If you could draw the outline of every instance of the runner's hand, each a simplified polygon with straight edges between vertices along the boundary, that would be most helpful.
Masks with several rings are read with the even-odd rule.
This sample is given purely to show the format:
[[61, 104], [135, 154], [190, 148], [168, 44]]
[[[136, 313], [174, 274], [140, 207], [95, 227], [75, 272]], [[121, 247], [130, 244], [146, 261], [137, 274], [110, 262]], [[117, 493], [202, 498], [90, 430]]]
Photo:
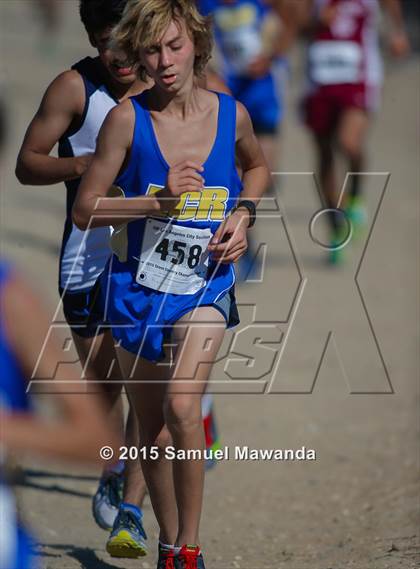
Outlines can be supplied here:
[[266, 55], [260, 55], [253, 60], [248, 67], [246, 71], [246, 75], [250, 77], [255, 79], [263, 77], [268, 74], [271, 68], [272, 61], [270, 57]]
[[208, 246], [213, 261], [224, 263], [237, 262], [241, 256], [245, 253], [248, 247], [247, 238], [247, 229], [249, 221], [249, 212], [245, 209], [240, 208], [234, 213], [226, 218], [216, 231]]
[[409, 41], [404, 31], [398, 31], [400, 32], [395, 32], [390, 36], [389, 41], [389, 47], [391, 54], [395, 57], [403, 57], [409, 54], [410, 48]]
[[203, 167], [195, 162], [186, 160], [170, 168], [169, 170], [165, 188], [157, 193], [156, 196], [161, 203], [161, 207], [163, 211], [170, 211], [174, 209], [179, 202], [179, 198], [183, 193], [197, 191], [202, 191], [204, 183], [204, 179], [199, 172], [203, 172]]
[[80, 177], [81, 176], [82, 176], [89, 166], [93, 158], [94, 154], [93, 153], [89, 153], [85, 155], [78, 156], [74, 158], [75, 162], [75, 167], [76, 175]]

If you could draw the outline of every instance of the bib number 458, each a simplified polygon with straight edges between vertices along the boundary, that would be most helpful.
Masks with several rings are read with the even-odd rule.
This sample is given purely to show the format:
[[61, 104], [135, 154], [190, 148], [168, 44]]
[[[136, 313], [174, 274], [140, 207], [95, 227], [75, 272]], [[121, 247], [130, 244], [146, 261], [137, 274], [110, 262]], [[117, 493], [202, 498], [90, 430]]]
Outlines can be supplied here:
[[171, 241], [167, 238], [163, 238], [155, 248], [155, 252], [160, 254], [161, 261], [166, 261], [168, 255], [174, 253], [177, 255], [169, 260], [175, 265], [186, 264], [192, 269], [198, 265], [202, 252], [202, 247], [196, 244], [191, 246], [188, 249], [188, 244], [182, 241]]

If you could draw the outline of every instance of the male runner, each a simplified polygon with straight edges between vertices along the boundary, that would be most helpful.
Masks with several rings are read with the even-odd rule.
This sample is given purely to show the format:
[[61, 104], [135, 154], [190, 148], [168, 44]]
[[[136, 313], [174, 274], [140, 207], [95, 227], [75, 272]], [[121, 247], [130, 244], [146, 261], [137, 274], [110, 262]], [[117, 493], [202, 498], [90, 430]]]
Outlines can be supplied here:
[[[56, 78], [48, 88], [39, 109], [27, 131], [18, 160], [16, 172], [20, 181], [25, 184], [45, 185], [65, 181], [67, 189], [67, 212], [60, 258], [60, 277], [59, 288], [65, 314], [83, 367], [88, 357], [97, 377], [106, 378], [112, 362], [116, 359], [111, 335], [99, 327], [103, 322], [103, 315], [96, 298], [97, 290], [94, 286], [110, 254], [110, 228], [93, 229], [86, 234], [77, 229], [71, 221], [70, 213], [82, 175], [89, 163], [96, 146], [96, 138], [102, 123], [110, 109], [130, 96], [141, 91], [145, 85], [125, 62], [123, 57], [109, 50], [108, 41], [112, 27], [120, 20], [127, 0], [80, 0], [80, 14], [91, 43], [98, 51], [98, 58], [86, 58]], [[105, 468], [93, 501], [93, 514], [98, 525], [104, 529], [112, 529], [118, 511], [123, 481], [122, 464], [110, 469]], [[109, 541], [108, 550], [112, 555], [134, 557], [146, 553], [145, 535], [143, 527], [129, 525], [125, 528], [120, 526], [121, 532]], [[134, 507], [141, 517], [141, 506], [146, 490], [138, 461], [129, 460], [125, 463], [123, 500]], [[211, 395], [203, 396], [203, 415], [208, 447], [215, 449], [219, 447]], [[113, 387], [106, 392], [114, 421], [123, 429], [123, 411], [119, 388]], [[130, 410], [127, 423], [126, 446], [138, 446], [138, 431], [135, 416]], [[59, 141], [59, 158], [51, 157], [50, 152]], [[112, 379], [122, 379], [117, 364], [112, 371]]]
[[[278, 150], [280, 127], [284, 112], [283, 82], [287, 64], [284, 56], [294, 40], [296, 27], [293, 3], [289, 0], [199, 0], [198, 4], [201, 12], [212, 17], [218, 57], [220, 61], [219, 70], [233, 96], [247, 108], [271, 171], [278, 170]], [[249, 242], [248, 252], [239, 263], [239, 278], [245, 279], [257, 271], [254, 262], [256, 253]]]
[[[370, 117], [378, 108], [382, 78], [382, 64], [379, 50], [378, 27], [379, 5], [383, 6], [390, 20], [389, 37], [391, 51], [396, 56], [406, 55], [409, 47], [398, 0], [312, 0], [305, 0], [310, 37], [307, 60], [308, 86], [304, 104], [305, 121], [313, 136], [318, 162], [318, 167], [321, 185], [327, 208], [338, 208], [338, 196], [335, 178], [334, 153], [340, 149], [347, 161], [349, 171], [357, 174], [365, 169], [365, 143]], [[366, 213], [361, 197], [360, 176], [354, 175], [351, 179], [348, 202], [344, 206], [355, 231], [366, 223]], [[341, 245], [346, 240], [348, 232], [342, 214], [331, 211], [330, 219], [331, 241], [330, 262], [337, 263], [341, 258]]]
[[0, 447], [0, 501], [1, 505], [0, 528], [0, 568], [5, 569], [34, 569], [38, 567], [34, 550], [34, 544], [21, 518], [20, 508], [16, 504], [13, 486], [13, 467], [8, 461], [11, 455], [14, 460], [20, 453], [39, 453], [47, 457], [95, 464], [99, 462], [99, 449], [106, 444], [117, 450], [121, 441], [110, 428], [101, 401], [93, 394], [68, 393], [71, 370], [64, 368], [52, 386], [44, 386], [39, 397], [50, 400], [58, 409], [58, 415], [52, 422], [37, 414], [33, 406], [32, 392], [27, 392], [29, 378], [35, 380], [46, 377], [50, 368], [55, 367], [61, 353], [57, 341], [49, 342], [40, 361], [37, 361], [49, 326], [48, 318], [22, 276], [6, 261], [0, 258], [0, 304], [2, 308], [0, 319]]
[[[152, 88], [112, 109], [102, 127], [93, 161], [84, 176], [73, 209], [73, 220], [83, 229], [117, 223], [126, 223], [126, 245], [114, 254], [101, 278], [106, 292], [108, 316], [119, 344], [118, 353], [129, 393], [137, 412], [142, 446], [147, 454], [141, 457], [151, 500], [160, 528], [159, 569], [204, 569], [198, 534], [204, 479], [202, 452], [205, 446], [201, 412], [201, 397], [226, 329], [237, 322], [233, 289], [235, 278], [232, 263], [242, 257], [247, 245], [247, 228], [255, 221], [255, 209], [270, 180], [268, 169], [245, 108], [228, 95], [211, 92], [199, 87], [195, 78], [202, 73], [211, 51], [211, 31], [190, 0], [132, 0], [115, 32], [115, 42], [139, 68], [141, 77], [151, 76], [154, 81]], [[176, 451], [196, 451], [196, 458], [172, 460], [166, 454], [166, 446], [171, 438]], [[115, 181], [126, 197], [107, 197], [108, 188]], [[165, 352], [164, 343], [170, 337], [174, 358]], [[235, 162], [237, 156], [242, 172], [241, 183]], [[132, 515], [122, 505], [119, 516]]]
[[[110, 228], [93, 229], [84, 234], [72, 224], [70, 212], [78, 189], [81, 176], [87, 167], [95, 150], [98, 132], [109, 110], [128, 97], [141, 91], [145, 86], [120, 55], [112, 52], [107, 46], [112, 27], [120, 20], [127, 0], [80, 0], [80, 15], [92, 45], [99, 52], [97, 57], [87, 57], [57, 77], [46, 90], [40, 106], [28, 129], [17, 160], [16, 175], [23, 184], [48, 185], [64, 181], [67, 189], [67, 211], [60, 257], [59, 278], [59, 290], [66, 320], [70, 327], [74, 342], [83, 367], [88, 358], [97, 378], [106, 379], [113, 360], [112, 379], [123, 379], [117, 364], [112, 335], [99, 326], [104, 325], [102, 313], [96, 301], [96, 290], [94, 286], [110, 255]], [[93, 514], [99, 526], [108, 530], [112, 528], [121, 498], [122, 476], [122, 464], [110, 469], [105, 468], [93, 501]], [[143, 500], [146, 490], [139, 463], [135, 461], [126, 461], [123, 500], [139, 508]], [[112, 419], [119, 431], [123, 431], [123, 408], [121, 396], [121, 385], [104, 385]], [[131, 532], [126, 543], [132, 555], [146, 553], [144, 531], [137, 537]], [[129, 412], [126, 440], [127, 446], [138, 445], [137, 427], [134, 415]], [[58, 141], [58, 158], [49, 155]]]

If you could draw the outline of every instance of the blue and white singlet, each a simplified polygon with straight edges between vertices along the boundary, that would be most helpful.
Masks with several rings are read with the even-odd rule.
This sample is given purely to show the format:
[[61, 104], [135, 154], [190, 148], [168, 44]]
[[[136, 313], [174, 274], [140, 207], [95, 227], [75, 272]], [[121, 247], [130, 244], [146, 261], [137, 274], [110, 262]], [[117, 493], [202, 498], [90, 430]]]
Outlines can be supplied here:
[[[242, 185], [235, 166], [236, 102], [232, 97], [217, 93], [219, 103], [217, 132], [211, 151], [203, 165], [204, 190], [183, 194], [175, 210], [170, 213], [170, 217], [156, 216], [139, 219], [127, 224], [127, 246], [123, 252], [113, 256], [101, 279], [101, 290], [106, 292], [106, 319], [112, 326], [113, 335], [125, 349], [153, 361], [160, 359], [163, 354], [162, 344], [175, 322], [198, 306], [214, 306], [223, 312], [217, 303], [232, 291], [235, 280], [233, 264], [217, 264], [210, 259], [207, 247], [210, 238], [235, 204], [242, 189]], [[135, 125], [129, 163], [115, 182], [128, 198], [153, 194], [165, 186], [169, 169], [159, 147], [147, 103], [148, 91], [131, 99], [135, 112]], [[229, 317], [225, 314], [229, 326]]]
[[223, 0], [199, 0], [199, 8], [203, 15], [212, 15], [216, 43], [220, 50], [222, 57], [223, 73], [224, 77], [233, 77], [246, 76], [246, 70], [252, 60], [263, 53], [263, 45], [262, 30], [270, 10], [263, 0], [236, 0], [232, 2], [227, 2]]
[[283, 116], [283, 76], [286, 61], [278, 56], [269, 70], [264, 76], [255, 78], [248, 75], [247, 70], [252, 61], [264, 52], [263, 40], [264, 30], [270, 17], [271, 7], [263, 0], [236, 0], [227, 2], [226, 0], [199, 0], [198, 5], [202, 14], [206, 16], [211, 15], [213, 22], [215, 40], [220, 54], [220, 71], [223, 78], [235, 98], [246, 107], [251, 117], [256, 134], [271, 134], [275, 133]]
[[[60, 257], [59, 280], [59, 289], [68, 292], [87, 290], [92, 287], [103, 270], [111, 253], [109, 242], [111, 233], [109, 227], [94, 228], [85, 232], [80, 230], [73, 224], [71, 216], [72, 208], [81, 178], [65, 182], [67, 191], [66, 206], [66, 217]], [[60, 139], [58, 153], [59, 157], [69, 157], [80, 156], [95, 152], [98, 133], [108, 113], [118, 102], [107, 89], [104, 76], [98, 58], [86, 57], [71, 68], [78, 71], [84, 82], [86, 95], [85, 106], [81, 122], [76, 129], [70, 128]]]

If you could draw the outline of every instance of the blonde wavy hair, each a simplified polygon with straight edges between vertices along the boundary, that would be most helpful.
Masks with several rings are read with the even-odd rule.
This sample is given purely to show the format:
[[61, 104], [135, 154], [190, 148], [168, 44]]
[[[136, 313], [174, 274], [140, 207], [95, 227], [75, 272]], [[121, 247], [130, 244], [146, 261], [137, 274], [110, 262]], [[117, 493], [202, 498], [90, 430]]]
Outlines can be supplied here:
[[140, 50], [149, 48], [157, 43], [165, 32], [172, 20], [178, 23], [184, 20], [188, 34], [194, 43], [196, 54], [194, 64], [194, 75], [201, 75], [211, 55], [213, 42], [210, 21], [199, 13], [194, 0], [128, 0], [122, 18], [112, 32], [111, 48], [124, 53], [131, 65], [136, 65], [139, 78], [146, 82], [148, 76], [145, 68], [140, 61]]

